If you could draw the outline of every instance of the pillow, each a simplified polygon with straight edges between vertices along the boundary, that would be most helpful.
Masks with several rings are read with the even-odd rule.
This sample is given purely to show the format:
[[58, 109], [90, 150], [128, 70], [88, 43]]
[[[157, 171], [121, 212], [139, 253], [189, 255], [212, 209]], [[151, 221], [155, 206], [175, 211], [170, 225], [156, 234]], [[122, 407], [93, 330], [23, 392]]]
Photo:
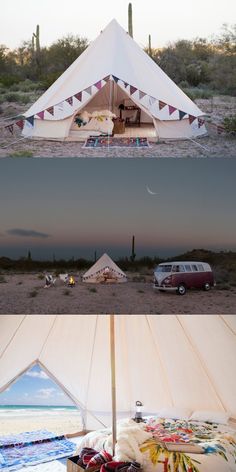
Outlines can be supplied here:
[[230, 414], [226, 412], [211, 411], [203, 410], [197, 410], [195, 411], [194, 411], [190, 418], [190, 421], [198, 421], [215, 423], [222, 424], [227, 424], [230, 416]]
[[175, 407], [166, 407], [168, 408], [163, 408], [158, 411], [156, 415], [156, 416], [160, 418], [164, 418], [179, 419], [188, 420], [192, 412], [193, 411], [187, 408]]

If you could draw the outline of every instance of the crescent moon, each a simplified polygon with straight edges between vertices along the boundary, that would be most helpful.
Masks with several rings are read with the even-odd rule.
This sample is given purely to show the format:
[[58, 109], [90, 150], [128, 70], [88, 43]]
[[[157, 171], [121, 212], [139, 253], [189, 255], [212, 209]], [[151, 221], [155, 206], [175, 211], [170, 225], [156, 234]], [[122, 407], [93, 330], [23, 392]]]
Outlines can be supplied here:
[[147, 186], [146, 185], [147, 192], [151, 195], [157, 195], [157, 193], [152, 191], [153, 190], [149, 190], [151, 189]]

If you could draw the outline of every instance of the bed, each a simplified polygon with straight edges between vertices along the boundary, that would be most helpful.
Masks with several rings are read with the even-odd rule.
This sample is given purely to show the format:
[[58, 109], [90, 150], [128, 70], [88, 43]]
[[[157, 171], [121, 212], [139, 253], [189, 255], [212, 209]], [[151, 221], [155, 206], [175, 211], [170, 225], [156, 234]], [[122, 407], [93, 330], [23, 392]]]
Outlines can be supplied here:
[[85, 110], [75, 116], [73, 130], [76, 130], [80, 132], [90, 132], [87, 134], [91, 134], [91, 131], [94, 135], [98, 135], [102, 134], [107, 135], [112, 135], [114, 124], [113, 120], [117, 116], [108, 110], [104, 110], [94, 111], [90, 113]]
[[[131, 420], [122, 421], [118, 423], [117, 432], [117, 440], [114, 460], [121, 461], [136, 461], [140, 463], [145, 472], [236, 472], [236, 429], [228, 425], [198, 421], [174, 420], [173, 419], [150, 417], [146, 422], [138, 424]], [[76, 453], [77, 455], [85, 447], [91, 447], [98, 451], [104, 449], [111, 454], [112, 448], [111, 429], [104, 429], [89, 433], [84, 437]], [[203, 453], [196, 453], [169, 451], [163, 444], [176, 444], [181, 442], [187, 444], [194, 444], [198, 446], [202, 449]]]

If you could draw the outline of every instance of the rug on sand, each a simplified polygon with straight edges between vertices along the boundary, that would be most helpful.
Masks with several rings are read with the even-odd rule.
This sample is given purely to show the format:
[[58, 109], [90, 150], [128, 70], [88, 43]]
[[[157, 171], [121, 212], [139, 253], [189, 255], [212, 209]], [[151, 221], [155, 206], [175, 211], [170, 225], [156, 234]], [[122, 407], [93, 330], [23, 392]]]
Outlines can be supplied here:
[[38, 464], [69, 456], [73, 454], [76, 448], [75, 444], [69, 441], [63, 436], [59, 436], [46, 430], [41, 430], [32, 432], [19, 434], [10, 436], [4, 436], [0, 437], [0, 469], [8, 471], [16, 470], [26, 466]]
[[138, 148], [149, 147], [149, 143], [147, 138], [145, 137], [126, 138], [102, 137], [91, 137], [86, 140], [84, 147], [89, 148], [100, 148], [115, 147], [119, 147]]

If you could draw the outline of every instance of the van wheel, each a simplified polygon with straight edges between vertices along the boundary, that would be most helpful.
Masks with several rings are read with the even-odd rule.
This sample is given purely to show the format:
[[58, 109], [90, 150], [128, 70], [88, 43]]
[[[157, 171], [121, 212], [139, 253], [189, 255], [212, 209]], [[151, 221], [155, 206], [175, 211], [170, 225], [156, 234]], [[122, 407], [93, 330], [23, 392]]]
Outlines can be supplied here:
[[177, 293], [180, 295], [185, 295], [186, 293], [186, 286], [184, 284], [180, 284], [177, 289]]
[[209, 291], [211, 287], [210, 284], [211, 283], [206, 282], [203, 287], [205, 291]]

